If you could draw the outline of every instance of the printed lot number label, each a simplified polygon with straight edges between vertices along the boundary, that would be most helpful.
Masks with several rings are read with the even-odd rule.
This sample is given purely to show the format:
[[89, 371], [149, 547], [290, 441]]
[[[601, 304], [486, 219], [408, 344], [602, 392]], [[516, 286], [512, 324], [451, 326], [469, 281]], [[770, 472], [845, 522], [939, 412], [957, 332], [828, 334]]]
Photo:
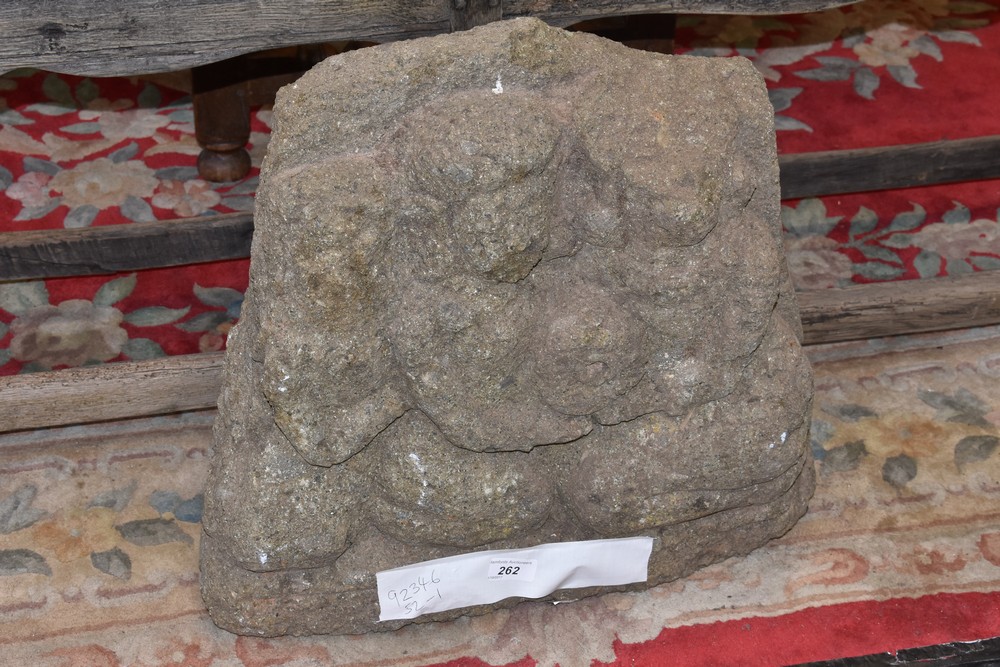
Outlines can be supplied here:
[[646, 581], [653, 539], [649, 537], [542, 544], [533, 548], [476, 552], [428, 561], [376, 573], [380, 610], [380, 621], [414, 618], [425, 614], [496, 602], [509, 597], [541, 598], [557, 590], [595, 586], [614, 586]]
[[499, 580], [504, 580], [533, 581], [537, 567], [537, 561], [507, 558], [496, 558], [490, 560], [487, 576], [487, 579], [492, 581]]

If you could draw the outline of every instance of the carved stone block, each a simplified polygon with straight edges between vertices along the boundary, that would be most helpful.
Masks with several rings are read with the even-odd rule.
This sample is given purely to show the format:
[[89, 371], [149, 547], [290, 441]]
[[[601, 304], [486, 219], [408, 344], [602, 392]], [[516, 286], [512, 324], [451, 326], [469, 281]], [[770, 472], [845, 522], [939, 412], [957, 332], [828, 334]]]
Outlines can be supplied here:
[[[590, 35], [569, 33], [523, 18], [458, 34], [391, 44], [335, 56], [280, 92], [257, 202], [250, 285], [241, 321], [230, 338], [204, 521], [203, 594], [218, 625], [243, 634], [355, 633], [396, 628], [409, 621], [379, 623], [374, 572], [469, 551], [637, 535], [655, 538], [647, 586], [667, 581], [729, 556], [746, 553], [789, 528], [804, 511], [814, 483], [807, 437], [812, 392], [810, 371], [798, 345], [798, 318], [782, 254], [772, 110], [762, 80], [746, 60], [671, 57], [635, 51]], [[420, 617], [434, 621], [516, 604], [506, 602]], [[563, 600], [601, 592], [581, 588], [555, 594]]]

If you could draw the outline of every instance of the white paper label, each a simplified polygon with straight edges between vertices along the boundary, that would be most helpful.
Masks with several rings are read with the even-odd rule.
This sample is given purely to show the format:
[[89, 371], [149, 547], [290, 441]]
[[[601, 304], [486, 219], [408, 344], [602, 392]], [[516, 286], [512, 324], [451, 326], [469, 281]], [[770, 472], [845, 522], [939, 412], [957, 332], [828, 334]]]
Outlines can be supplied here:
[[540, 598], [560, 589], [596, 586], [614, 586], [646, 581], [653, 540], [650, 536], [629, 538], [543, 544], [532, 548], [476, 552], [427, 561], [376, 573], [380, 610], [380, 621], [415, 618], [420, 615], [470, 606], [493, 603], [509, 597]]
[[509, 557], [507, 558], [494, 558], [490, 560], [487, 576], [488, 581], [501, 580], [533, 581], [535, 573], [537, 569], [537, 561]]

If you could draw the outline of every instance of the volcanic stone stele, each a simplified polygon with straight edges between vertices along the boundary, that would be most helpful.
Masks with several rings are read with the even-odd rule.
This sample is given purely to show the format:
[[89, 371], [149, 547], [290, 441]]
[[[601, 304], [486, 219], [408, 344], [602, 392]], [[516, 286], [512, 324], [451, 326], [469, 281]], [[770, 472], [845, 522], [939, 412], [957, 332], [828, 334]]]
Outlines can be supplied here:
[[[815, 481], [807, 441], [812, 388], [780, 240], [778, 179], [772, 112], [763, 82], [747, 60], [674, 57], [635, 51], [591, 35], [567, 32], [521, 18], [462, 33], [379, 46], [332, 57], [280, 92], [257, 197], [250, 283], [240, 322], [230, 338], [206, 503], [202, 556], [203, 593], [215, 623], [239, 634], [362, 633], [396, 628], [411, 621], [378, 622], [376, 571], [471, 551], [639, 535], [654, 537], [648, 582], [632, 590], [675, 579], [725, 557], [744, 554], [788, 530], [804, 511]], [[517, 604], [508, 601], [421, 617], [417, 621], [440, 620]], [[609, 588], [557, 591], [554, 598], [573, 599]]]

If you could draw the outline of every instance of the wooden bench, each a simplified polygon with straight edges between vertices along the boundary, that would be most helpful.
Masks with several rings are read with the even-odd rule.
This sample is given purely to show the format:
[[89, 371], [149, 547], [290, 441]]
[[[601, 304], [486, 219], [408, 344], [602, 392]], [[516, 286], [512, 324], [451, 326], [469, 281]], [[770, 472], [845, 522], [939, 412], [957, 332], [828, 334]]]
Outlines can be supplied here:
[[848, 4], [856, 0], [303, 0], [179, 0], [172, 2], [156, 0], [5, 0], [0, 5], [0, 73], [19, 67], [34, 67], [59, 72], [95, 76], [116, 76], [184, 69], [270, 48], [334, 41], [365, 40], [381, 42], [450, 32], [505, 18], [533, 16], [560, 27], [591, 19], [642, 14], [710, 13], [749, 14], [775, 14], [813, 11]]
[[281, 47], [336, 41], [382, 42], [444, 33], [506, 18], [534, 16], [558, 27], [600, 18], [646, 15], [630, 26], [633, 31], [642, 23], [653, 34], [663, 25], [655, 17], [681, 12], [776, 13], [811, 11], [844, 4], [850, 0], [648, 0], [644, 1], [570, 0], [274, 0], [185, 0], [177, 3], [152, 0], [61, 0], [39, 3], [35, 0], [6, 0], [0, 7], [0, 73], [18, 67], [33, 67], [71, 74], [98, 76], [129, 75], [193, 68], [196, 137], [204, 150], [199, 158], [199, 175], [210, 181], [240, 180], [250, 169], [250, 157], [244, 148], [250, 135], [250, 107], [272, 96], [278, 87], [298, 75], [294, 65], [262, 73], [244, 54]]

